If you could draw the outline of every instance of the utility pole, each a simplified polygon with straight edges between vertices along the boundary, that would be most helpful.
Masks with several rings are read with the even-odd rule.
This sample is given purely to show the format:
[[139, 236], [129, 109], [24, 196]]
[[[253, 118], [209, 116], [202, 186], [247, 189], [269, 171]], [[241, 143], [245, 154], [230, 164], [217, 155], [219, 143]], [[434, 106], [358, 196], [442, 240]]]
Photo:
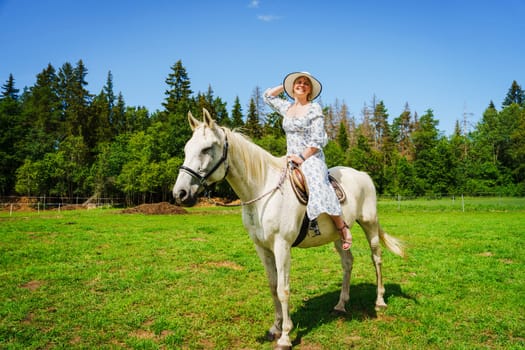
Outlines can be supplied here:
[[463, 118], [463, 122], [462, 133], [464, 138], [463, 143], [464, 158], [465, 160], [468, 154], [467, 144], [468, 134], [468, 124], [469, 126], [468, 118], [473, 116], [473, 113], [467, 111], [466, 102], [464, 105]]

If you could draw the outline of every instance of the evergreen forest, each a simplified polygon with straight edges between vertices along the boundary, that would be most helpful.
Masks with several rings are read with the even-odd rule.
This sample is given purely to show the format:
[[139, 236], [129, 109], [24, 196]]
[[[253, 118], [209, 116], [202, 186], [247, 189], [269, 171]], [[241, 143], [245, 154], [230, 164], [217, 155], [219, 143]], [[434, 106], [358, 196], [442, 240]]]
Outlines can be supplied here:
[[[88, 69], [80, 59], [76, 64], [64, 63], [58, 70], [50, 64], [36, 75], [35, 85], [21, 89], [16, 86], [16, 77], [9, 75], [1, 87], [0, 104], [0, 196], [118, 198], [127, 205], [171, 200], [171, 190], [184, 157], [183, 148], [191, 133], [187, 120], [188, 110], [200, 118], [203, 108], [207, 108], [220, 125], [239, 130], [274, 155], [285, 155], [286, 143], [278, 115], [267, 108], [262, 101], [262, 89], [255, 87], [244, 108], [237, 96], [231, 108], [208, 87], [207, 92], [193, 92], [189, 75], [180, 60], [171, 66], [161, 110], [151, 111], [139, 106], [127, 106], [123, 94], [114, 92], [112, 73], [108, 72], [106, 83], [98, 94], [87, 90]], [[329, 142], [325, 149], [328, 166], [344, 165], [368, 172], [373, 177], [380, 195], [405, 196], [478, 195], [491, 194], [525, 196], [525, 94], [518, 82], [512, 81], [508, 90], [495, 97], [501, 104], [487, 101], [487, 107], [478, 123], [468, 128], [463, 121], [457, 121], [452, 135], [444, 135], [438, 128], [439, 121], [430, 108], [421, 115], [411, 111], [408, 102], [400, 115], [389, 115], [387, 106], [375, 96], [363, 108], [359, 117], [351, 116], [345, 103], [337, 100], [329, 105], [323, 105]], [[232, 199], [236, 196], [224, 181], [211, 189], [213, 195]]]

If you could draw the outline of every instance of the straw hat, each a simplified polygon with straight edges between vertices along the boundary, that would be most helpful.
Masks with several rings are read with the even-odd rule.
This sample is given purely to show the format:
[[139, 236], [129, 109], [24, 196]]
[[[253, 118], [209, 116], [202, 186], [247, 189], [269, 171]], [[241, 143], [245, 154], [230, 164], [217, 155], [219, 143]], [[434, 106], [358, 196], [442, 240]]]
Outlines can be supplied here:
[[293, 98], [293, 84], [296, 79], [303, 76], [309, 78], [312, 84], [311, 89], [311, 96], [310, 100], [313, 100], [318, 97], [322, 90], [322, 86], [320, 82], [308, 72], [294, 72], [287, 75], [284, 79], [283, 83], [284, 89], [287, 95]]

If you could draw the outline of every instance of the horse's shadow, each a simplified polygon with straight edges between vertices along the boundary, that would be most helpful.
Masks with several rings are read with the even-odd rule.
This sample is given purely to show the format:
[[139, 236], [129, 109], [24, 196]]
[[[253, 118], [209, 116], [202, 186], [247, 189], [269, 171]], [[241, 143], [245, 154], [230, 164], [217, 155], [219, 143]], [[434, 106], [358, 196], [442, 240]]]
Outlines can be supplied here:
[[[364, 320], [377, 318], [377, 313], [375, 309], [376, 285], [369, 283], [360, 283], [350, 287], [350, 299], [346, 306], [347, 313], [334, 312], [333, 308], [337, 303], [339, 299], [340, 291], [334, 291], [323, 294], [310, 299], [306, 299], [300, 307], [292, 313], [291, 317], [295, 325], [296, 332], [296, 336], [293, 342], [293, 346], [298, 346], [301, 342], [302, 338], [312, 331], [321, 326], [339, 319], [364, 321]], [[386, 284], [384, 297], [387, 304], [390, 297], [400, 297], [413, 300], [417, 302], [415, 298], [404, 293], [398, 284]]]

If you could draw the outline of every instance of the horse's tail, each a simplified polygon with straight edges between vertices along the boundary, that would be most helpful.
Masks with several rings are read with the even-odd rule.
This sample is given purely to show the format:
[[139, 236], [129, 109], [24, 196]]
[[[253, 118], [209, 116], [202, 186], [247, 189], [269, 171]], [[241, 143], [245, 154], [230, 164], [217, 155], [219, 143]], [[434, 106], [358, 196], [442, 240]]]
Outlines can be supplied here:
[[400, 240], [388, 234], [380, 227], [379, 228], [379, 236], [381, 241], [385, 247], [393, 253], [401, 257], [405, 258], [406, 256], [405, 247], [404, 243]]

